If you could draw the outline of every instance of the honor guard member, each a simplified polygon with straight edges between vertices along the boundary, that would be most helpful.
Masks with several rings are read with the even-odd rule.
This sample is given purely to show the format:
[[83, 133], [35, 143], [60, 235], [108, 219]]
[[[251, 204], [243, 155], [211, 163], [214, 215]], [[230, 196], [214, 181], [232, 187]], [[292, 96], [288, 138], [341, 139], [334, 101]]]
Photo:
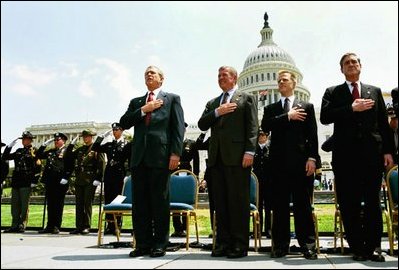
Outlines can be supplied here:
[[[119, 123], [116, 122], [111, 125], [114, 139], [102, 144], [105, 138], [109, 136], [112, 130], [110, 130], [99, 136], [93, 144], [92, 150], [101, 153], [106, 153], [107, 161], [104, 173], [104, 188], [105, 204], [111, 203], [118, 195], [122, 194], [122, 190], [124, 182], [124, 178], [126, 177], [131, 151], [131, 143], [122, 136], [123, 130]], [[105, 234], [115, 234], [115, 225], [113, 221], [113, 215], [106, 215], [107, 225], [105, 230]], [[122, 222], [121, 217], [118, 217], [118, 227], [121, 228]]]
[[[180, 163], [176, 170], [185, 169], [193, 172], [198, 178], [199, 172], [199, 155], [198, 148], [196, 145], [196, 141], [186, 138], [183, 142], [183, 148], [182, 155], [180, 159]], [[172, 220], [173, 220], [174, 233], [170, 237], [186, 237], [186, 231], [185, 233], [186, 225], [186, 218], [182, 216], [183, 217], [177, 216], [173, 216]], [[185, 122], [185, 126], [187, 129], [188, 124]], [[191, 165], [191, 161], [193, 161], [193, 166]]]
[[[7, 178], [9, 170], [9, 164], [7, 160], [3, 159], [3, 153], [1, 153], [1, 194], [2, 196], [2, 191], [5, 180]], [[6, 144], [2, 142], [1, 143], [1, 147], [6, 146]]]
[[[22, 137], [17, 138], [6, 147], [2, 158], [5, 160], [14, 160], [15, 166], [12, 177], [11, 186], [12, 187], [11, 204], [12, 224], [10, 228], [4, 231], [5, 233], [24, 232], [26, 227], [31, 189], [37, 185], [41, 170], [40, 161], [36, 156], [36, 151], [37, 149], [32, 146], [32, 141], [34, 137], [29, 131], [22, 132]], [[20, 138], [22, 142], [23, 147], [19, 148], [14, 152], [10, 153], [12, 148]]]
[[[264, 131], [260, 130], [258, 134], [258, 143], [254, 157], [253, 170], [258, 179], [259, 183], [259, 205], [260, 227], [261, 231], [258, 233], [266, 236], [267, 238], [271, 238], [271, 196], [272, 196], [270, 175], [268, 175], [269, 169], [269, 146], [268, 139], [269, 133], [265, 133]], [[263, 209], [265, 213], [265, 217], [263, 214]], [[265, 225], [263, 229], [263, 224]]]
[[[45, 193], [47, 204], [47, 213], [48, 215], [46, 227], [37, 233], [47, 233], [58, 234], [61, 227], [64, 205], [65, 195], [68, 189], [68, 180], [71, 174], [71, 168], [66, 157], [66, 150], [65, 143], [68, 139], [66, 135], [60, 132], [54, 133], [54, 139], [50, 139], [43, 143], [43, 145], [38, 149], [37, 156], [40, 159], [46, 159], [46, 163], [41, 180], [45, 185]], [[46, 151], [45, 152], [46, 147], [54, 140], [54, 147]]]
[[74, 139], [68, 147], [67, 153], [74, 165], [74, 170], [76, 179], [75, 184], [76, 210], [76, 229], [70, 232], [70, 234], [88, 234], [91, 226], [92, 204], [97, 186], [100, 186], [103, 174], [104, 164], [104, 154], [95, 152], [92, 148], [93, 142], [93, 137], [97, 134], [90, 130], [83, 130], [81, 136], [83, 137], [84, 145], [73, 151], [73, 148], [78, 138], [78, 136]]

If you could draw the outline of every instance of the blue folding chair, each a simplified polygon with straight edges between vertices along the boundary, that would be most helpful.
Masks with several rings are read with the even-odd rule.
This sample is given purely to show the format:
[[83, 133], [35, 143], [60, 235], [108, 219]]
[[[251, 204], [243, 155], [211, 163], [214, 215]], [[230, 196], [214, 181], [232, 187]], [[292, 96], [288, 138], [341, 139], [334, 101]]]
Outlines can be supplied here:
[[171, 175], [170, 182], [170, 216], [181, 216], [186, 219], [186, 249], [189, 250], [190, 221], [190, 217], [194, 217], [196, 233], [197, 242], [199, 242], [198, 227], [196, 211], [197, 207], [198, 182], [197, 178], [194, 173], [188, 170], [181, 169], [183, 170], [174, 171]]
[[98, 226], [98, 241], [97, 245], [100, 246], [103, 241], [103, 234], [102, 225], [104, 221], [104, 228], [106, 223], [105, 214], [109, 214], [113, 216], [113, 220], [107, 222], [113, 222], [115, 225], [115, 231], [118, 243], [120, 240], [120, 229], [117, 220], [118, 217], [127, 216], [131, 216], [132, 214], [133, 195], [133, 191], [132, 187], [133, 183], [131, 176], [129, 176], [123, 186], [122, 194], [126, 198], [120, 203], [111, 203], [104, 205], [100, 215]]

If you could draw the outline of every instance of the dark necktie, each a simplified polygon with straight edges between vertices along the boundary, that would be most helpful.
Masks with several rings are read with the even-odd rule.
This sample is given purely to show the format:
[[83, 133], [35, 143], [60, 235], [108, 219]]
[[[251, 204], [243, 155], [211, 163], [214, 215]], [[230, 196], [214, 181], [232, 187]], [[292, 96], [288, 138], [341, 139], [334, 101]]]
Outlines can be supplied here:
[[227, 93], [226, 91], [223, 95], [223, 99], [221, 104], [225, 104], [227, 102], [229, 95], [228, 91]]
[[[145, 125], [148, 126], [150, 122], [151, 118], [151, 112], [147, 112], [149, 113], [146, 113], [145, 120]], [[153, 99], [154, 93], [151, 91], [148, 96], [147, 103], [151, 101], [153, 101]]]
[[284, 112], [287, 113], [288, 113], [290, 109], [289, 102], [290, 102], [288, 98], [285, 98], [284, 105]]
[[353, 100], [360, 98], [359, 90], [358, 87], [357, 83], [353, 82], [351, 84], [353, 87], [352, 94]]

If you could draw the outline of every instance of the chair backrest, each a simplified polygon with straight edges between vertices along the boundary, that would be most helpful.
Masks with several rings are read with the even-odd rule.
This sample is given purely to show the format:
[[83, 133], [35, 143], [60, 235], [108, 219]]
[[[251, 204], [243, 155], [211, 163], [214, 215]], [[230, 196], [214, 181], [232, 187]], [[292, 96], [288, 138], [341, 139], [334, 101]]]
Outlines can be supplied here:
[[133, 200], [133, 192], [132, 188], [133, 182], [131, 176], [129, 176], [123, 186], [122, 193], [123, 196], [126, 196], [125, 201], [124, 199], [123, 203], [128, 203], [132, 204]]
[[197, 202], [198, 183], [197, 178], [191, 171], [187, 170], [179, 170], [171, 174], [169, 190], [170, 192], [170, 202], [179, 203], [183, 203], [196, 206]]
[[398, 203], [398, 186], [399, 188], [398, 181], [398, 165], [395, 165], [394, 167], [390, 169], [386, 176], [386, 183], [388, 190], [389, 201], [391, 209], [393, 209]]
[[254, 172], [251, 172], [250, 181], [250, 204], [251, 204], [255, 205], [258, 209], [258, 186], [259, 184], [258, 179]]

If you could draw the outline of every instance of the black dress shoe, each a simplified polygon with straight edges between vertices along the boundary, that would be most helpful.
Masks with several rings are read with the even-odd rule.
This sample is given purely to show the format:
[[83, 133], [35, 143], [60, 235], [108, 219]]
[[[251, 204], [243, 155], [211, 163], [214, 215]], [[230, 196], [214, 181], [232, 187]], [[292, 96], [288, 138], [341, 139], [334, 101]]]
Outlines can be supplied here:
[[74, 230], [69, 232], [69, 234], [80, 234], [81, 232], [81, 230], [80, 229], [76, 229]]
[[217, 247], [213, 250], [212, 251], [211, 256], [214, 257], [220, 257], [227, 256], [227, 252], [226, 248], [222, 247]]
[[385, 262], [385, 257], [380, 254], [376, 253], [375, 253], [371, 255], [370, 254], [369, 258], [371, 261], [378, 262]]
[[11, 227], [9, 228], [4, 230], [3, 233], [17, 233], [19, 228], [17, 227]]
[[39, 235], [40, 234], [52, 233], [53, 232], [53, 228], [51, 228], [45, 227], [47, 228], [38, 231]]
[[53, 234], [59, 234], [60, 231], [59, 230], [57, 227], [54, 227], [51, 231], [50, 233]]
[[134, 250], [129, 253], [129, 257], [137, 257], [147, 255], [151, 254], [150, 253], [150, 249], [142, 248], [135, 248]]
[[271, 253], [271, 258], [278, 258], [285, 257], [288, 253], [289, 252], [279, 249], [274, 249]]
[[171, 237], [186, 237], [186, 234], [184, 230], [182, 231], [176, 231], [173, 233], [172, 233]]
[[365, 256], [358, 254], [354, 254], [352, 258], [353, 258], [354, 261], [367, 261], [368, 258]]
[[247, 251], [239, 248], [234, 248], [227, 253], [227, 258], [237, 258], [246, 257], [247, 255]]
[[115, 234], [115, 230], [110, 228], [107, 228], [104, 233], [104, 235], [110, 235]]
[[89, 234], [90, 230], [91, 229], [86, 228], [84, 229], [80, 232], [80, 234], [85, 235]]
[[316, 251], [311, 249], [306, 249], [308, 250], [303, 251], [303, 254], [306, 259], [310, 260], [314, 260], [318, 259]]
[[165, 255], [166, 253], [165, 249], [161, 248], [154, 248], [156, 249], [152, 249], [150, 253], [150, 257], [161, 257]]

